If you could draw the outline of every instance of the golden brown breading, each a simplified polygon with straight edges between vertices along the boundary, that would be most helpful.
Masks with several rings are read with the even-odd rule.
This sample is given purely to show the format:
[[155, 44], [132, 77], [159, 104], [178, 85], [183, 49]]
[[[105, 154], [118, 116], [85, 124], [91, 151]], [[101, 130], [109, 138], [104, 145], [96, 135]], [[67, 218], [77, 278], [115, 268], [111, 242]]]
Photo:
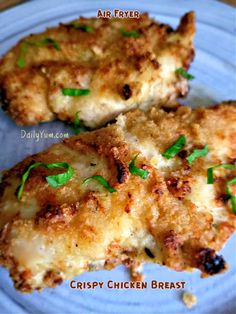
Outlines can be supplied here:
[[[121, 263], [134, 268], [141, 262], [153, 262], [168, 266], [178, 271], [199, 268], [204, 274], [211, 275], [221, 272], [227, 267], [224, 259], [216, 253], [236, 228], [236, 218], [225, 196], [225, 183], [236, 175], [234, 170], [221, 169], [215, 172], [216, 181], [213, 185], [207, 185], [207, 168], [222, 163], [234, 163], [236, 155], [236, 107], [234, 102], [207, 109], [195, 109], [179, 106], [175, 112], [153, 109], [148, 114], [137, 110], [118, 117], [117, 123], [96, 131], [86, 133], [67, 139], [43, 152], [29, 157], [4, 174], [0, 189], [0, 263], [9, 269], [17, 289], [26, 292], [47, 287], [53, 287], [62, 281], [86, 271], [102, 268], [110, 269]], [[58, 173], [58, 170], [50, 170], [40, 167], [33, 169], [25, 185], [21, 201], [18, 201], [15, 194], [25, 168], [32, 162], [38, 161], [48, 163], [64, 161], [71, 164], [75, 171], [73, 178], [61, 187], [55, 188], [48, 185], [45, 176]], [[167, 161], [161, 154], [176, 141], [181, 133], [187, 137], [187, 144], [180, 154]], [[207, 156], [196, 159], [190, 167], [184, 156], [208, 143], [210, 152]], [[111, 193], [95, 181], [82, 185], [83, 180], [93, 175], [101, 175], [118, 191]], [[150, 174], [145, 180], [130, 173], [129, 164], [138, 152], [136, 166], [148, 170]]]
[[[194, 56], [193, 37], [195, 32], [194, 13], [190, 12], [183, 17], [178, 28], [174, 30], [168, 25], [158, 23], [144, 14], [138, 19], [113, 19], [80, 18], [74, 22], [80, 25], [88, 25], [93, 28], [92, 32], [74, 28], [70, 25], [60, 24], [59, 27], [49, 29], [40, 34], [31, 35], [23, 39], [0, 60], [0, 89], [2, 89], [4, 108], [19, 125], [31, 125], [56, 119], [74, 121], [75, 113], [79, 111], [80, 118], [86, 126], [93, 128], [103, 125], [114, 118], [120, 113], [135, 108], [147, 109], [154, 104], [159, 104], [172, 101], [188, 92], [188, 85], [187, 80], [174, 72], [181, 67], [187, 70]], [[25, 51], [25, 67], [19, 69], [17, 62], [25, 43], [36, 43], [47, 38], [52, 39], [58, 43], [60, 50], [56, 49], [52, 44], [38, 46], [30, 44]], [[63, 96], [62, 87], [69, 88], [90, 89], [90, 95], [77, 97]], [[128, 31], [136, 31], [141, 35], [137, 38], [122, 36], [121, 29]]]

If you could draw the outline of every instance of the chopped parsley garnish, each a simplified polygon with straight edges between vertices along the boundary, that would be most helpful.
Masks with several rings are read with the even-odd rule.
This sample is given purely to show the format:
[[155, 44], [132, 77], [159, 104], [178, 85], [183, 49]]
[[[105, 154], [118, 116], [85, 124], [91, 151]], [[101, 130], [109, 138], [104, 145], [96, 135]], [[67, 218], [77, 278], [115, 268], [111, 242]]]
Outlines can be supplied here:
[[135, 31], [127, 31], [124, 29], [120, 29], [121, 34], [125, 37], [132, 37], [137, 38], [141, 36], [141, 35], [139, 32]]
[[42, 162], [37, 162], [35, 163], [28, 166], [28, 167], [22, 176], [21, 181], [21, 183], [17, 191], [17, 198], [20, 199], [22, 195], [25, 183], [29, 176], [31, 170], [37, 167], [41, 166], [46, 168], [49, 169], [64, 168], [68, 170], [66, 172], [55, 175], [47, 176], [46, 179], [49, 185], [53, 187], [58, 187], [67, 183], [72, 177], [74, 173], [74, 169], [67, 163], [63, 162], [52, 163], [50, 164], [46, 164]]
[[182, 68], [178, 68], [176, 71], [176, 73], [180, 75], [188, 80], [193, 80], [195, 77], [187, 72], [186, 70]]
[[203, 149], [197, 149], [193, 150], [193, 151], [186, 159], [190, 165], [191, 165], [196, 158], [203, 157], [207, 155], [209, 151], [207, 144]]
[[20, 46], [19, 51], [20, 49], [18, 58], [16, 62], [18, 67], [23, 68], [25, 67], [25, 56], [29, 46], [29, 43], [25, 42], [23, 42]]
[[81, 24], [74, 22], [73, 22], [68, 25], [73, 27], [73, 28], [81, 30], [85, 32], [90, 33], [94, 31], [93, 27], [92, 27], [88, 25]]
[[101, 176], [99, 175], [95, 175], [90, 177], [89, 177], [84, 180], [83, 183], [84, 184], [90, 182], [91, 180], [95, 180], [99, 183], [111, 193], [116, 192], [116, 190], [112, 187], [109, 185], [108, 181]]
[[226, 191], [227, 193], [230, 197], [230, 201], [232, 208], [233, 213], [236, 215], [236, 195], [233, 195], [230, 190], [230, 185], [235, 184], [236, 184], [236, 178], [233, 179], [227, 182], [226, 187]]
[[175, 155], [179, 153], [182, 148], [183, 148], [186, 143], [186, 137], [183, 135], [181, 135], [176, 142], [165, 151], [162, 155], [163, 156], [168, 159], [170, 159], [174, 157]]
[[63, 95], [68, 96], [74, 97], [81, 96], [89, 95], [90, 94], [90, 90], [89, 89], [85, 89], [69, 88], [62, 88], [62, 91]]
[[[207, 173], [208, 180], [207, 181], [208, 184], [213, 184], [214, 182], [214, 178], [213, 173], [214, 169], [224, 168], [227, 169], [236, 169], [236, 166], [231, 164], [219, 164], [221, 165], [217, 165], [210, 168], [208, 168]], [[236, 196], [231, 193], [230, 189], [230, 185], [235, 184], [236, 184], [236, 178], [234, 178], [226, 183], [226, 192], [227, 194], [230, 198], [230, 200], [233, 212], [236, 216]]]
[[17, 66], [21, 68], [24, 68], [26, 63], [25, 59], [26, 53], [29, 47], [31, 46], [35, 46], [40, 47], [50, 45], [54, 48], [58, 50], [60, 50], [60, 47], [58, 43], [53, 39], [50, 38], [47, 38], [37, 41], [34, 42], [26, 41], [22, 43], [21, 44], [19, 48], [19, 54], [18, 58], [16, 62]]
[[213, 184], [214, 182], [214, 178], [213, 173], [214, 169], [222, 168], [229, 169], [236, 169], [236, 166], [231, 164], [222, 164], [218, 165], [211, 167], [207, 169], [207, 176], [208, 178], [207, 183], [209, 184]]
[[40, 47], [44, 46], [48, 46], [49, 45], [58, 50], [60, 50], [60, 45], [59, 47], [58, 41], [57, 43], [54, 39], [48, 38], [47, 38], [34, 42], [29, 42], [29, 44], [34, 45]]
[[133, 159], [130, 164], [129, 167], [129, 169], [130, 173], [140, 177], [143, 179], [146, 179], [148, 177], [149, 173], [148, 171], [141, 168], [136, 167], [135, 162], [139, 154], [137, 154]]
[[80, 127], [80, 120], [78, 114], [78, 112], [75, 113], [74, 125], [74, 129], [73, 127], [75, 134], [79, 134], [81, 132]]
[[74, 132], [76, 133], [74, 134], [78, 134], [76, 135], [80, 134], [80, 133], [85, 131], [88, 130], [88, 129], [80, 125], [80, 123], [79, 112], [76, 112], [75, 115], [74, 122], [74, 126], [72, 127]]

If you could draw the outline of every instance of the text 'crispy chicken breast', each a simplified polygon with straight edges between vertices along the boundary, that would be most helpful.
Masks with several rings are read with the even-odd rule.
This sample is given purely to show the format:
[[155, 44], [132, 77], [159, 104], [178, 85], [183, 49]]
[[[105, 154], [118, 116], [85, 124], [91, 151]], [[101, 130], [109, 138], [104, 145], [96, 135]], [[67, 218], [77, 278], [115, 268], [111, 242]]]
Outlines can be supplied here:
[[[194, 56], [193, 39], [195, 31], [194, 13], [190, 12], [183, 17], [177, 29], [173, 30], [169, 25], [161, 24], [143, 14], [137, 19], [115, 19], [81, 18], [69, 24], [61, 24], [57, 27], [49, 29], [40, 34], [31, 35], [23, 39], [0, 60], [0, 87], [2, 91], [3, 107], [19, 125], [33, 125], [41, 122], [50, 121], [56, 118], [67, 121], [74, 121], [75, 113], [79, 111], [81, 121], [87, 126], [93, 128], [103, 125], [121, 113], [134, 108], [148, 109], [152, 104], [159, 104], [174, 100], [188, 92], [188, 84], [186, 79], [175, 72], [179, 67], [187, 70]], [[62, 93], [63, 88], [86, 90], [85, 94], [78, 96], [69, 96]]]
[[[224, 163], [234, 165], [236, 155], [236, 103], [227, 103], [207, 109], [192, 109], [180, 106], [173, 112], [153, 108], [150, 112], [144, 113], [138, 110], [119, 116], [116, 123], [100, 130], [89, 132], [67, 139], [43, 152], [29, 157], [4, 174], [0, 189], [0, 264], [8, 268], [15, 283], [15, 287], [24, 292], [55, 286], [62, 281], [86, 271], [102, 268], [109, 269], [122, 263], [134, 269], [140, 262], [151, 262], [166, 265], [178, 271], [198, 268], [206, 275], [212, 275], [222, 271], [227, 267], [223, 257], [216, 254], [235, 229], [236, 217], [233, 212], [225, 191], [226, 183], [236, 176], [235, 169], [216, 169], [214, 173], [215, 180], [214, 184], [207, 184], [207, 168]], [[58, 173], [58, 169], [51, 170], [40, 166], [32, 170], [25, 184], [21, 200], [17, 199], [16, 192], [26, 167], [36, 162], [52, 163], [63, 162], [69, 163], [74, 169], [74, 176], [65, 184], [56, 188], [51, 187], [45, 179], [46, 176]], [[179, 154], [168, 160], [161, 154], [175, 142], [181, 134], [186, 137], [186, 144]], [[116, 191], [111, 193], [95, 180], [82, 184], [85, 179], [94, 175], [103, 176]], [[206, 156], [196, 158], [190, 166], [186, 159], [195, 149], [199, 149], [208, 144], [209, 152]], [[137, 155], [135, 167], [148, 171], [149, 175], [145, 178], [132, 174], [130, 163]]]

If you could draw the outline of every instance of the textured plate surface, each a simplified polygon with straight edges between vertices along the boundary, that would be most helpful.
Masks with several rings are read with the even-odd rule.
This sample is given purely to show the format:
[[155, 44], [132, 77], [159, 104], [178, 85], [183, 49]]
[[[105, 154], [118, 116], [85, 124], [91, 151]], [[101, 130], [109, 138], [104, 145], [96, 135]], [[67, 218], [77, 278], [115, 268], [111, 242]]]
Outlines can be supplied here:
[[[117, 8], [147, 11], [159, 20], [176, 26], [181, 15], [189, 10], [196, 10], [197, 16], [196, 57], [190, 71], [196, 78], [191, 84], [191, 92], [188, 98], [191, 105], [207, 105], [223, 100], [236, 99], [236, 44], [235, 40], [236, 26], [236, 10], [212, 0], [146, 0], [141, 2], [135, 1], [58, 0], [36, 0], [16, 7], [0, 14], [0, 56], [5, 52], [23, 36], [32, 33], [42, 31], [47, 26], [54, 26], [60, 21], [68, 21], [80, 15], [87, 16], [95, 15], [98, 9], [112, 9]], [[65, 282], [56, 289], [47, 289], [41, 293], [36, 292], [30, 295], [24, 295], [15, 291], [7, 271], [0, 267], [0, 314], [11, 313], [135, 313], [188, 313], [189, 311], [181, 301], [182, 290], [154, 290], [150, 288], [143, 290], [112, 290], [107, 288], [92, 290], [73, 290], [69, 288], [69, 282]], [[198, 304], [191, 309], [191, 313], [222, 313], [227, 314], [236, 313], [236, 237], [232, 236], [222, 252], [229, 264], [230, 270], [224, 274], [205, 279], [201, 279], [198, 271], [191, 273], [178, 273], [156, 265], [146, 265], [143, 270], [146, 275], [146, 281], [156, 280], [161, 281], [186, 281], [186, 290], [197, 294]], [[60, 140], [54, 139], [21, 138], [24, 132], [38, 131], [53, 133], [71, 133], [70, 129], [61, 122], [46, 123], [36, 127], [17, 127], [12, 120], [0, 110], [0, 170], [10, 167], [28, 155], [37, 152]], [[107, 280], [120, 281], [128, 280], [128, 274], [122, 266], [112, 271], [103, 271], [83, 274], [75, 279], [82, 281], [104, 281], [106, 285]]]

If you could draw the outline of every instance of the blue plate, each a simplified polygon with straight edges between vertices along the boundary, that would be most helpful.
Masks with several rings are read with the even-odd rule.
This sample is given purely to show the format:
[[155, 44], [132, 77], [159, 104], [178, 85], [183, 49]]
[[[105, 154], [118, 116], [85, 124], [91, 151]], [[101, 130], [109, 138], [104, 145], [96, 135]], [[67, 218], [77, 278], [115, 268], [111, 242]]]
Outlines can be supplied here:
[[[181, 15], [190, 10], [196, 11], [197, 16], [196, 57], [190, 71], [196, 78], [191, 84], [191, 91], [186, 102], [192, 106], [212, 104], [223, 100], [236, 99], [236, 66], [235, 62], [236, 50], [235, 36], [236, 28], [235, 22], [236, 12], [233, 8], [212, 0], [154, 0], [137, 1], [55, 0], [39, 0], [28, 2], [0, 14], [0, 56], [10, 48], [22, 37], [30, 33], [42, 31], [48, 26], [54, 26], [60, 21], [66, 22], [79, 16], [94, 16], [98, 9], [133, 9], [146, 12], [163, 22], [176, 26]], [[226, 273], [202, 280], [198, 271], [190, 273], [178, 273], [161, 266], [148, 264], [144, 268], [147, 282], [153, 280], [164, 281], [186, 281], [186, 290], [157, 290], [149, 288], [142, 290], [114, 290], [106, 288], [91, 290], [72, 290], [69, 286], [69, 281], [54, 289], [46, 289], [41, 293], [35, 292], [29, 295], [21, 294], [14, 289], [6, 269], [0, 268], [0, 313], [121, 313], [188, 313], [236, 313], [236, 250], [236, 238], [234, 235], [228, 242], [222, 252], [229, 264], [229, 269]], [[40, 139], [37, 143], [35, 139], [21, 139], [21, 130], [32, 131], [59, 132], [63, 134], [71, 131], [61, 122], [46, 123], [35, 127], [18, 128], [10, 118], [0, 111], [0, 169], [2, 170], [12, 166], [26, 156], [38, 152], [59, 139]], [[106, 286], [107, 280], [122, 281], [130, 279], [127, 272], [122, 266], [110, 271], [101, 271], [83, 274], [75, 279], [82, 281], [104, 281]], [[197, 295], [198, 304], [189, 311], [181, 301], [183, 291], [189, 291]]]

